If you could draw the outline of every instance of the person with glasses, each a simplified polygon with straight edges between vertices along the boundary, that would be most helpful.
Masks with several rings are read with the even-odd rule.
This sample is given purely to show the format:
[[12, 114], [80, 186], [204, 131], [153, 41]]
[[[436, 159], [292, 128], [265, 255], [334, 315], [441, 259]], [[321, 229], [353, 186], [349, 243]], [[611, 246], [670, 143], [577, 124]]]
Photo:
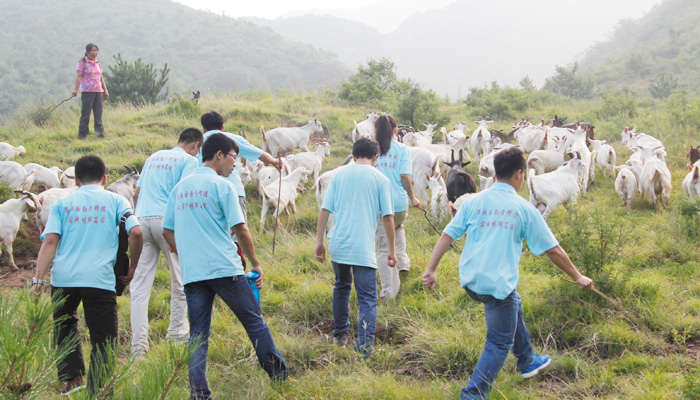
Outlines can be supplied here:
[[233, 184], [225, 178], [234, 173], [235, 163], [239, 148], [236, 142], [222, 133], [214, 133], [204, 143], [201, 150], [203, 165], [177, 184], [169, 197], [163, 224], [163, 235], [169, 246], [179, 257], [187, 304], [190, 327], [190, 346], [196, 346], [189, 362], [189, 378], [192, 399], [210, 399], [211, 393], [207, 382], [206, 367], [213, 301], [217, 294], [239, 319], [254, 347], [260, 364], [274, 382], [288, 380], [288, 373], [285, 361], [276, 349], [271, 333], [262, 316], [260, 307], [246, 278], [240, 258], [236, 257], [237, 247], [229, 235], [231, 227], [236, 233], [240, 246], [251, 264], [251, 271], [259, 273], [256, 288], [262, 288], [264, 275], [237, 199], [238, 194]]

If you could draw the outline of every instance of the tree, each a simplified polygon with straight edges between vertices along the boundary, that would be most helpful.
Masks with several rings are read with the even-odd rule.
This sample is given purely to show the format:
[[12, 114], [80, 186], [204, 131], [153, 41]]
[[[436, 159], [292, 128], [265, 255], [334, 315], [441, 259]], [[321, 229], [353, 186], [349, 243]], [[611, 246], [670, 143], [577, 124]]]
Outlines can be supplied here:
[[672, 76], [668, 75], [662, 75], [649, 84], [649, 91], [652, 96], [656, 99], [665, 99], [669, 97], [678, 86], [678, 80]]
[[578, 65], [576, 62], [573, 67], [569, 69], [560, 66], [556, 66], [556, 75], [546, 80], [545, 88], [548, 89], [557, 94], [572, 98], [583, 99], [591, 98], [593, 95], [593, 84], [592, 80], [578, 76], [576, 74], [578, 70]]
[[441, 100], [437, 94], [432, 90], [424, 90], [422, 86], [410, 79], [398, 81], [394, 87], [394, 91], [396, 95], [396, 105], [394, 115], [399, 122], [408, 123], [413, 127], [417, 127], [416, 122], [445, 123], [438, 113]]
[[389, 90], [397, 83], [396, 68], [393, 62], [385, 58], [378, 60], [369, 59], [366, 66], [359, 66], [357, 72], [349, 77], [347, 81], [343, 82], [339, 93], [340, 97], [353, 103], [358, 104], [369, 102], [374, 102], [386, 100]]
[[166, 62], [161, 70], [155, 69], [152, 63], [146, 64], [139, 57], [133, 64], [121, 59], [120, 53], [114, 56], [117, 65], [109, 65], [109, 72], [105, 72], [105, 79], [108, 83], [110, 91], [110, 98], [118, 102], [130, 103], [136, 106], [141, 106], [147, 104], [153, 104], [167, 98], [169, 91], [167, 87], [162, 95], [161, 92], [168, 80], [167, 76], [170, 70]]
[[537, 90], [531, 78], [527, 75], [519, 81], [519, 86], [520, 84], [521, 88], [527, 91], [535, 91]]

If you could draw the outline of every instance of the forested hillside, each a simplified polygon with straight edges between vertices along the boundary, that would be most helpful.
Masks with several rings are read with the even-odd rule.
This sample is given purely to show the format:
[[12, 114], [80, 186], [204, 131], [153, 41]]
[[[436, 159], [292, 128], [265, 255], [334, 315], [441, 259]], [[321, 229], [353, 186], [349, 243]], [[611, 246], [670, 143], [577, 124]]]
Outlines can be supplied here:
[[642, 94], [648, 94], [650, 85], [663, 83], [668, 88], [667, 93], [676, 88], [686, 89], [696, 92], [700, 81], [700, 8], [695, 0], [666, 0], [651, 10], [649, 14], [637, 20], [628, 20], [620, 23], [609, 40], [592, 47], [580, 61], [583, 76], [592, 80], [599, 90], [628, 86]]
[[101, 51], [99, 58], [104, 68], [113, 63], [112, 55], [119, 53], [128, 60], [139, 58], [158, 67], [167, 62], [171, 69], [169, 85], [174, 91], [200, 90], [205, 93], [250, 89], [271, 90], [279, 88], [298, 88], [307, 89], [327, 87], [337, 82], [349, 73], [332, 55], [282, 38], [271, 31], [246, 22], [192, 9], [167, 0], [138, 1], [134, 0], [98, 0], [88, 3], [71, 0], [57, 2], [46, 0], [23, 2], [0, 0], [0, 86], [4, 95], [0, 98], [0, 115], [16, 109], [19, 105], [38, 100], [54, 102], [69, 95], [73, 88], [75, 66], [88, 42], [98, 43]]

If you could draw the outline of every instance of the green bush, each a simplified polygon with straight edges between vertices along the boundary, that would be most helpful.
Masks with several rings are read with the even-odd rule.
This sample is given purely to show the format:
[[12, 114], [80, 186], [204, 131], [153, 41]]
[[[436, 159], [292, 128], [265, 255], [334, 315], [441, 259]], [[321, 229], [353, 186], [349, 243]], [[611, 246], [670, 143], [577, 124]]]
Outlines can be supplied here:
[[602, 102], [597, 113], [598, 117], [602, 119], [608, 119], [619, 115], [628, 118], [633, 118], [637, 116], [637, 94], [629, 89], [627, 87], [619, 90], [602, 92], [600, 95]]
[[195, 102], [193, 100], [184, 98], [178, 95], [173, 98], [168, 104], [163, 111], [164, 114], [176, 116], [181, 116], [185, 118], [198, 118], [202, 115], [202, 111], [199, 105]]
[[109, 87], [110, 91], [110, 100], [117, 102], [129, 103], [135, 106], [142, 106], [146, 104], [153, 104], [167, 98], [169, 90], [166, 88], [165, 92], [160, 94], [168, 80], [167, 76], [170, 70], [166, 63], [161, 70], [155, 69], [152, 63], [146, 64], [139, 58], [132, 64], [122, 59], [120, 54], [115, 54], [114, 59], [117, 65], [109, 65], [109, 71], [104, 72], [105, 80], [110, 83]]
[[491, 83], [491, 88], [470, 88], [470, 92], [465, 101], [466, 105], [470, 108], [471, 115], [489, 116], [498, 120], [518, 118], [537, 102], [531, 89], [515, 89], [506, 87], [502, 88], [495, 81]]
[[13, 190], [10, 186], [4, 183], [0, 183], [0, 204], [5, 202], [7, 200], [15, 197]]
[[656, 99], [665, 99], [669, 97], [672, 93], [678, 86], [678, 79], [669, 75], [663, 75], [653, 81], [649, 86], [649, 91], [652, 96]]

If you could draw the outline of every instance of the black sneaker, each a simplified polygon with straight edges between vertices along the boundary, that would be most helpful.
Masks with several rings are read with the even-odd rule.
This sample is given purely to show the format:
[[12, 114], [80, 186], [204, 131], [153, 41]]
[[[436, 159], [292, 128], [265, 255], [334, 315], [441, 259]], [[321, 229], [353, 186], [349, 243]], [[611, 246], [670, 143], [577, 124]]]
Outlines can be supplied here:
[[349, 336], [347, 331], [340, 333], [340, 334], [333, 337], [333, 343], [336, 345], [343, 347], [347, 345], [348, 339]]
[[68, 396], [73, 393], [86, 388], [85, 383], [84, 385], [83, 377], [79, 375], [65, 382], [64, 386], [60, 392], [61, 396]]

